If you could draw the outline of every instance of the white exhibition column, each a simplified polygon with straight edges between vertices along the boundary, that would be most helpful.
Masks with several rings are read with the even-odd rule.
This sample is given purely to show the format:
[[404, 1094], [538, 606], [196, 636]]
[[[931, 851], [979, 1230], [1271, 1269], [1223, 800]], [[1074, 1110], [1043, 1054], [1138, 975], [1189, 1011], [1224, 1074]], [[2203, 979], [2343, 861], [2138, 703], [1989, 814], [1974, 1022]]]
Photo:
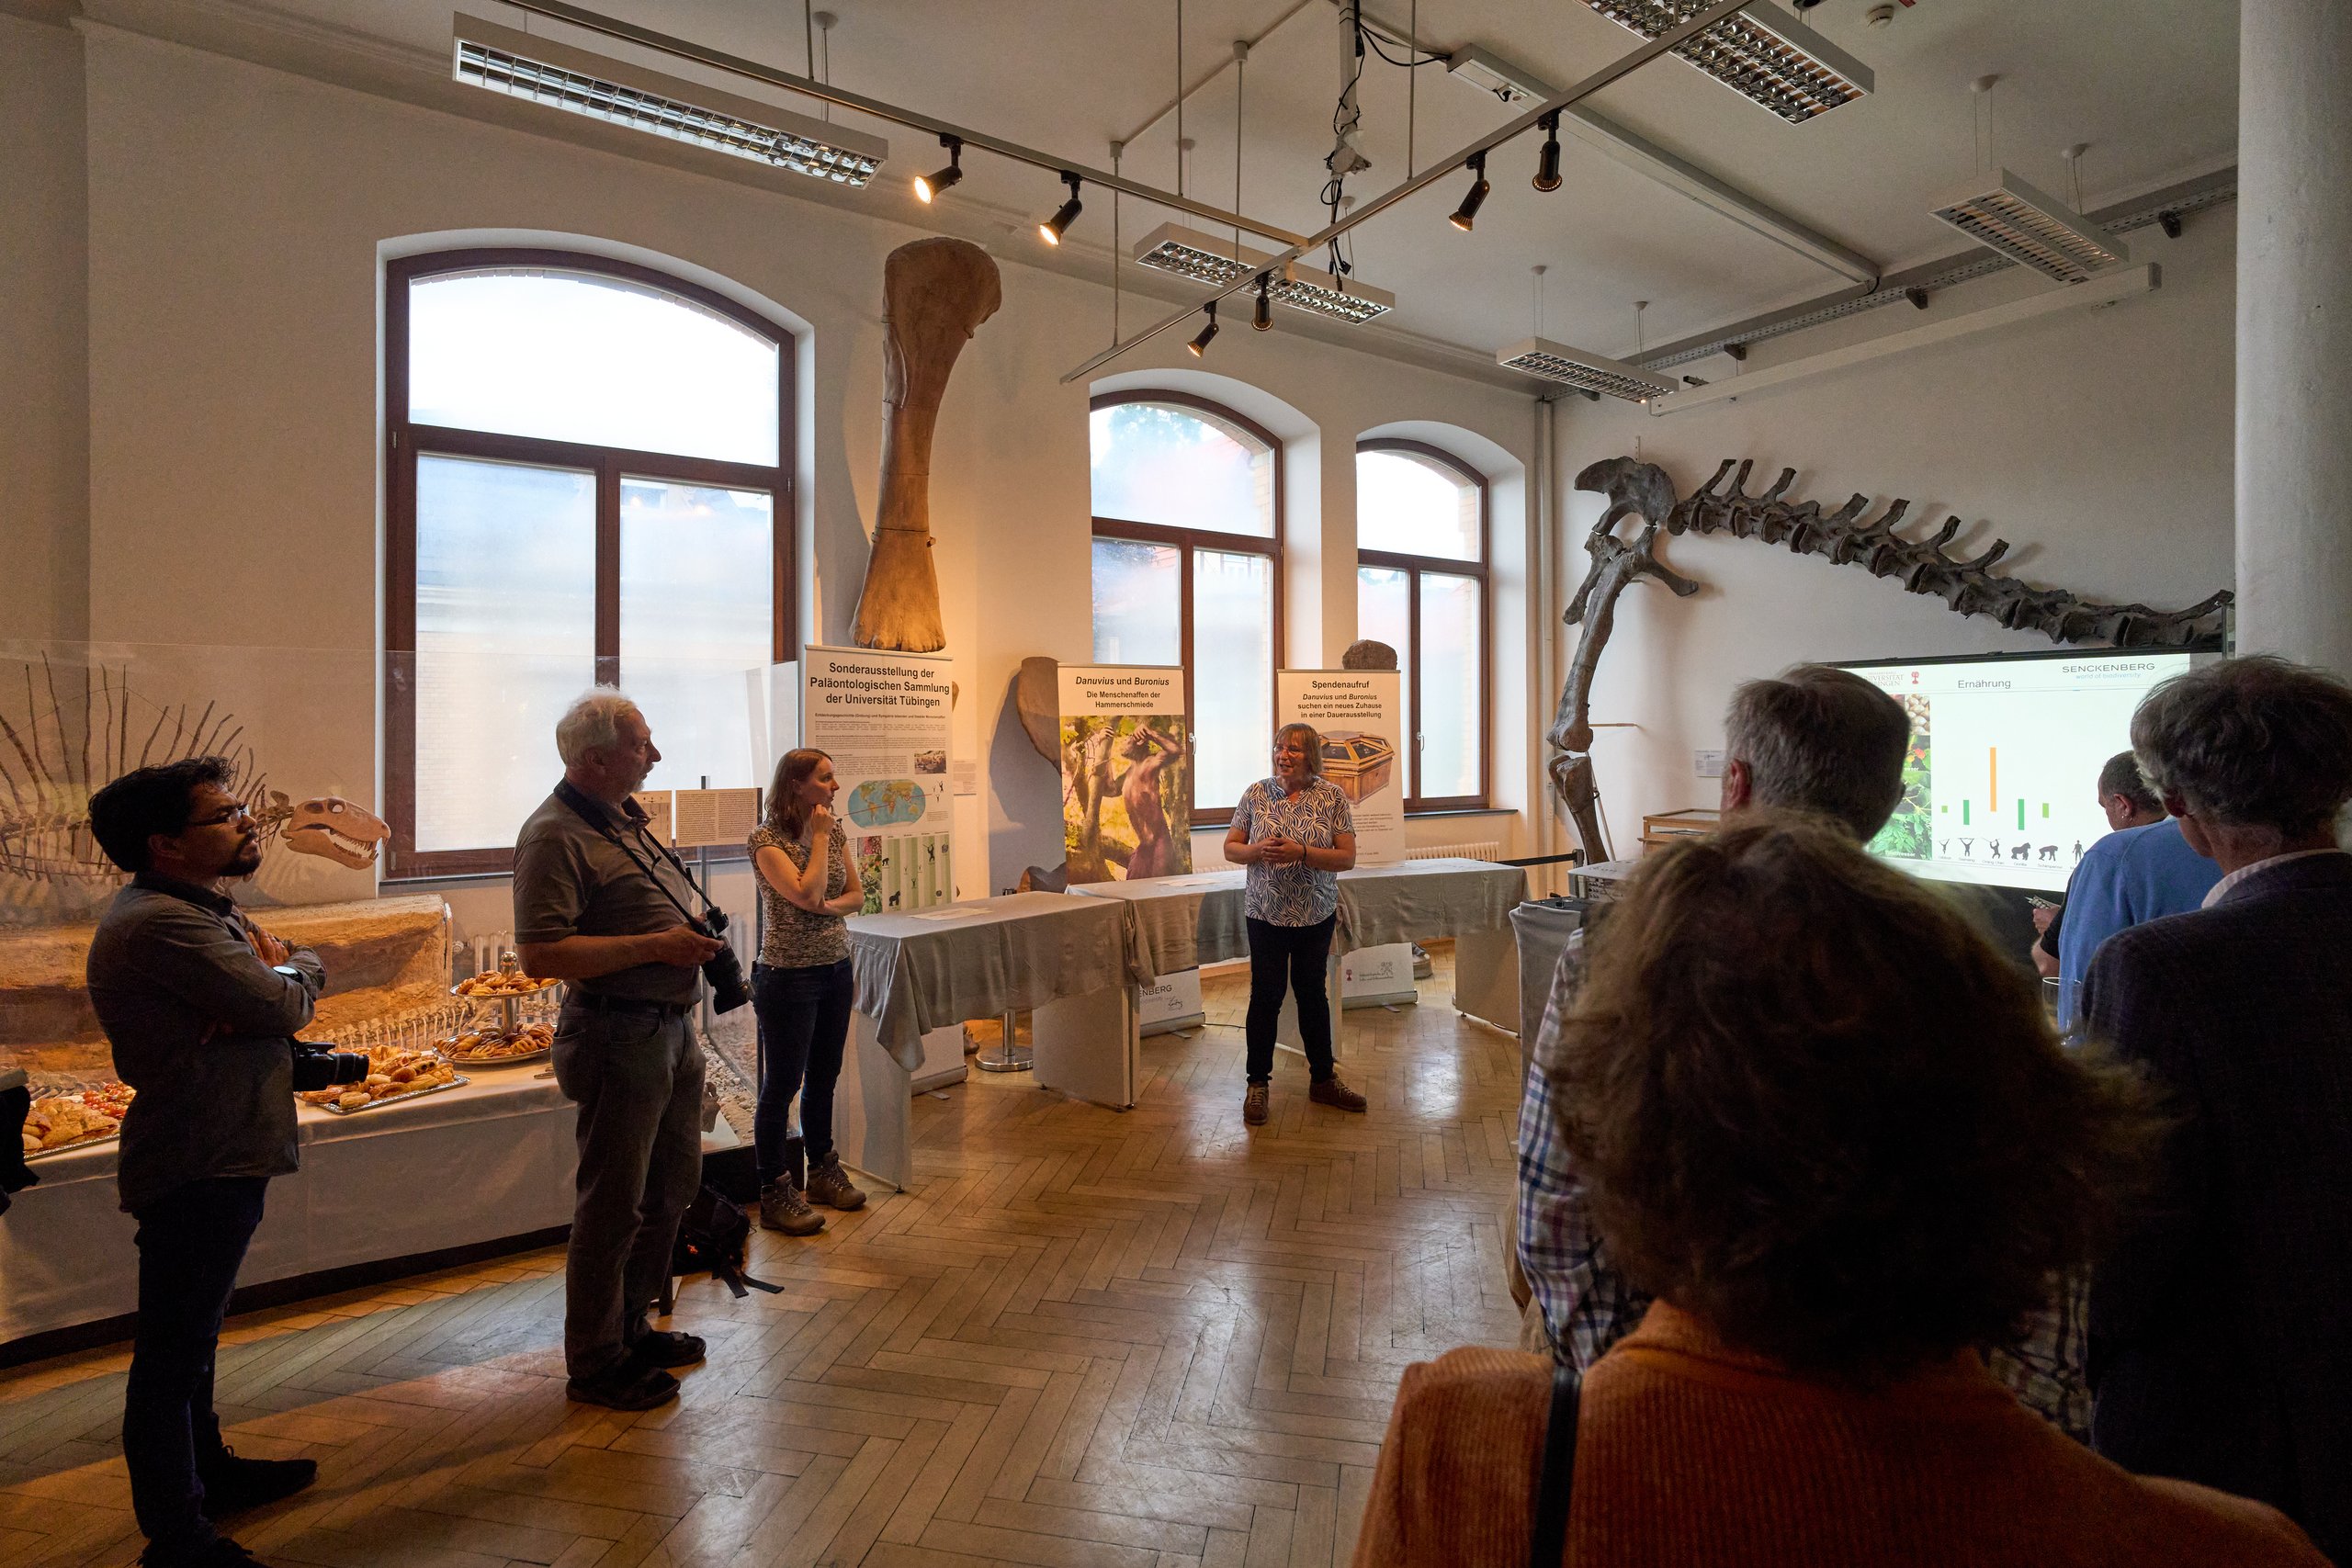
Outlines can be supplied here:
[[2243, 0], [2241, 10], [2236, 345], [2236, 632], [2241, 651], [2271, 652], [2352, 676], [2352, 5], [2343, 0]]

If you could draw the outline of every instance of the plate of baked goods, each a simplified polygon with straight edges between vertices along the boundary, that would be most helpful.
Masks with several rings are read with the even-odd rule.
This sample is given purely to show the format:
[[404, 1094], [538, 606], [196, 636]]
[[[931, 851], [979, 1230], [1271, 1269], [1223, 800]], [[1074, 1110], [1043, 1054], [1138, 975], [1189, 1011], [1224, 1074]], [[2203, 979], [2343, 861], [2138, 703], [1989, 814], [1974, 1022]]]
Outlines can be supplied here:
[[437, 1052], [380, 1045], [368, 1048], [369, 1072], [362, 1082], [297, 1093], [297, 1100], [337, 1114], [350, 1114], [375, 1109], [464, 1085], [470, 1081]]
[[451, 1062], [468, 1066], [502, 1067], [539, 1060], [551, 1054], [555, 1027], [549, 1021], [526, 1023], [509, 1034], [493, 1026], [465, 1030], [440, 1043], [440, 1050]]
[[460, 980], [452, 988], [452, 996], [473, 999], [491, 999], [537, 995], [560, 985], [560, 981], [529, 976], [517, 972], [502, 970], [482, 973]]
[[71, 1086], [35, 1090], [22, 1134], [22, 1158], [29, 1161], [112, 1141], [119, 1136], [121, 1119], [135, 1091], [119, 1081], [109, 1080], [96, 1086]]

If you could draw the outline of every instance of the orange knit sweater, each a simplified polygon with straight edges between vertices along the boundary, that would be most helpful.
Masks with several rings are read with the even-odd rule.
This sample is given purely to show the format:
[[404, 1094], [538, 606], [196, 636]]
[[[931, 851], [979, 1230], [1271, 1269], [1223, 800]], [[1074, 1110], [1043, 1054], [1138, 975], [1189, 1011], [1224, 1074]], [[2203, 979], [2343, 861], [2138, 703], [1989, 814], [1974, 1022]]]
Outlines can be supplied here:
[[[1583, 1393], [1566, 1561], [1571, 1568], [2328, 1568], [2297, 1527], [2270, 1507], [2184, 1483], [2135, 1477], [2078, 1446], [2028, 1412], [1968, 1355], [1871, 1394], [1826, 1387], [1725, 1346], [1695, 1319], [1662, 1303], [1589, 1374]], [[1354, 1557], [1355, 1568], [1517, 1568], [1527, 1560], [1532, 1485], [1549, 1409], [1550, 1361], [1520, 1352], [1465, 1348], [1407, 1371], [1395, 1404]]]

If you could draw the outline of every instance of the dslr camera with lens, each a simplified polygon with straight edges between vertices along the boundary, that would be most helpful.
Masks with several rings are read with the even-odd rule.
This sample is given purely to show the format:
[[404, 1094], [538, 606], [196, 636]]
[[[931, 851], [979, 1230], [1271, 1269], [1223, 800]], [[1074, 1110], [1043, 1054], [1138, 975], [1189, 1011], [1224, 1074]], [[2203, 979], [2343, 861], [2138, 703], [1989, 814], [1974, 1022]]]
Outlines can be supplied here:
[[[730, 944], [701, 964], [701, 973], [711, 990], [713, 1010], [724, 1014], [748, 1004], [752, 999], [742, 973], [741, 962]], [[725, 912], [714, 904], [708, 904], [702, 919], [690, 923], [704, 934], [725, 942], [729, 921]]]
[[293, 1055], [292, 1087], [298, 1093], [319, 1090], [361, 1082], [367, 1077], [370, 1063], [367, 1055], [343, 1052], [315, 1043], [290, 1040]]

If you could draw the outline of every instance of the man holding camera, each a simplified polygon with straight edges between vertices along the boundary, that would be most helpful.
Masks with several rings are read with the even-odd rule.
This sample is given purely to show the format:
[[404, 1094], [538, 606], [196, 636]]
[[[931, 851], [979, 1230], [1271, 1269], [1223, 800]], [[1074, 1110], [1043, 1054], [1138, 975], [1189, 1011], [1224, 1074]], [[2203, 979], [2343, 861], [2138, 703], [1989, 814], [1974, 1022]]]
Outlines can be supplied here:
[[231, 764], [211, 756], [139, 769], [104, 786], [90, 798], [90, 829], [107, 857], [134, 879], [116, 895], [99, 923], [85, 964], [88, 990], [121, 1079], [137, 1092], [119, 1132], [119, 1180], [121, 1206], [138, 1220], [138, 1312], [125, 1399], [123, 1446], [137, 1520], [150, 1542], [141, 1561], [152, 1568], [239, 1568], [254, 1561], [211, 1521], [296, 1492], [316, 1478], [316, 1461], [241, 1460], [224, 1446], [211, 1400], [216, 1344], [234, 1280], [263, 1211], [268, 1179], [297, 1170], [295, 1089], [322, 1086], [334, 1067], [355, 1059], [313, 1053], [304, 1064], [313, 1081], [297, 1084], [295, 1032], [311, 1020], [325, 971], [312, 951], [290, 949], [245, 919], [221, 890], [224, 882], [252, 874], [261, 863], [259, 825], [230, 791]]
[[706, 1345], [692, 1334], [650, 1329], [645, 1319], [666, 1284], [678, 1224], [700, 1185], [700, 1135], [705, 1060], [690, 1027], [700, 967], [725, 948], [687, 913], [699, 895], [645, 826], [647, 818], [631, 797], [661, 758], [641, 712], [619, 692], [602, 687], [575, 701], [556, 727], [565, 778], [523, 826], [516, 844], [513, 897], [521, 962], [530, 976], [571, 981], [554, 1043], [554, 1070], [562, 1090], [579, 1107], [577, 1199], [567, 1258], [565, 1353], [571, 1398], [620, 1410], [649, 1410], [675, 1397], [678, 1385], [670, 1370], [701, 1360]]

